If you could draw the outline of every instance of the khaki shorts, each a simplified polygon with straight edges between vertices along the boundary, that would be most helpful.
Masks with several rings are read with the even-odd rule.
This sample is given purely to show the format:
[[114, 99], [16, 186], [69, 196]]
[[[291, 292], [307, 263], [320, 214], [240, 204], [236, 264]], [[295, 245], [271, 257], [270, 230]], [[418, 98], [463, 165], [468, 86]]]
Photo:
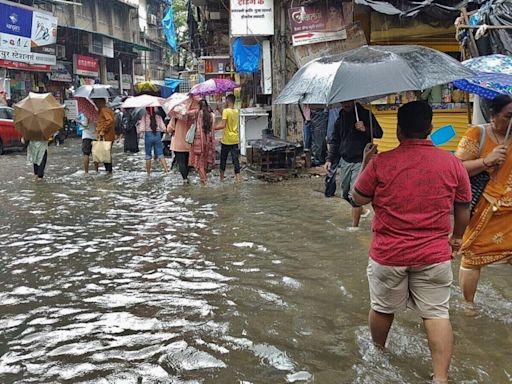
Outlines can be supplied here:
[[453, 276], [450, 261], [419, 267], [394, 267], [381, 265], [370, 258], [367, 270], [369, 284], [371, 308], [378, 312], [392, 314], [409, 308], [417, 311], [423, 319], [449, 319], [449, 305], [450, 293]]

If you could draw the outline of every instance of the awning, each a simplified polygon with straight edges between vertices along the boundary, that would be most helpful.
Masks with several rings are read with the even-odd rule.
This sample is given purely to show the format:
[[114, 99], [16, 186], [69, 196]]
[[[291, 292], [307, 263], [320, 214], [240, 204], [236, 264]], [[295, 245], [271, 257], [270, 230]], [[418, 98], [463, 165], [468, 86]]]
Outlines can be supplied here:
[[428, 0], [418, 1], [396, 0], [355, 0], [355, 4], [369, 6], [375, 11], [383, 14], [400, 16], [403, 17], [414, 17], [421, 13], [424, 13], [433, 17], [452, 17], [458, 14], [461, 7], [465, 6], [469, 3], [478, 3], [480, 0], [466, 0], [462, 1], [446, 0]]

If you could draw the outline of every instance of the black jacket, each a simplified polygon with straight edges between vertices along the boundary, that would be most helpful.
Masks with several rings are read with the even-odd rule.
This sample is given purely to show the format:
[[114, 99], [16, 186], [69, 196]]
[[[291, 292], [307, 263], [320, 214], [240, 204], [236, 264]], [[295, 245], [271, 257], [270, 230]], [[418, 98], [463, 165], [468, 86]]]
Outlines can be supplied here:
[[[356, 119], [355, 110], [347, 113], [342, 108], [335, 124], [328, 157], [328, 161], [332, 162], [336, 162], [340, 157], [347, 162], [353, 163], [362, 162], [363, 158], [364, 149], [366, 145], [371, 142], [370, 120], [370, 112], [364, 108], [360, 104], [356, 104], [358, 111], [359, 119], [364, 122], [366, 129], [364, 133], [355, 128]], [[371, 113], [373, 128], [373, 138], [382, 138], [383, 132], [381, 127], [375, 118]]]

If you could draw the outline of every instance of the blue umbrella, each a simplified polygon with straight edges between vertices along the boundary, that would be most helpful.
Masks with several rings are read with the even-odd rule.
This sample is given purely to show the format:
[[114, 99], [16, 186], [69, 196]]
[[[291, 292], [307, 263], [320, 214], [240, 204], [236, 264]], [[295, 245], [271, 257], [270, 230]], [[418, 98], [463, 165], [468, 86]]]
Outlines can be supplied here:
[[473, 77], [455, 81], [453, 83], [456, 87], [462, 90], [479, 95], [487, 99], [492, 99], [500, 94], [505, 94], [512, 95], [512, 57], [498, 54], [478, 57], [461, 62], [463, 65], [473, 70], [477, 75]]

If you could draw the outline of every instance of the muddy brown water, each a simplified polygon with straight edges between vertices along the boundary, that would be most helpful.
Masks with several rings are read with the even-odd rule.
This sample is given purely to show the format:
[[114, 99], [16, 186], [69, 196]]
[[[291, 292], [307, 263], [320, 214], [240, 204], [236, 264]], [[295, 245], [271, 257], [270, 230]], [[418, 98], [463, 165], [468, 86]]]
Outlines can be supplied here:
[[[351, 212], [341, 199], [325, 199], [316, 190], [322, 189], [322, 178], [310, 178], [270, 184], [247, 178], [241, 186], [234, 186], [231, 179], [222, 185], [212, 178], [209, 187], [200, 187], [193, 176], [191, 185], [181, 185], [178, 175], [163, 176], [157, 167], [153, 178], [145, 177], [142, 154], [124, 155], [116, 145], [113, 178], [103, 174], [86, 176], [81, 172], [80, 143], [69, 139], [64, 146], [50, 148], [47, 176], [43, 182], [34, 182], [23, 154], [11, 153], [0, 157], [0, 367], [0, 383], [123, 383], [360, 383], [426, 383], [431, 370], [428, 348], [420, 320], [410, 311], [396, 317], [386, 354], [378, 353], [371, 344], [366, 321], [369, 302], [365, 271], [371, 219], [364, 219], [360, 232], [347, 232]], [[466, 316], [457, 284], [452, 289], [451, 313], [455, 332], [455, 350], [450, 374], [453, 383], [512, 383], [512, 288], [512, 268], [485, 269], [479, 293], [479, 307], [476, 317]]]

